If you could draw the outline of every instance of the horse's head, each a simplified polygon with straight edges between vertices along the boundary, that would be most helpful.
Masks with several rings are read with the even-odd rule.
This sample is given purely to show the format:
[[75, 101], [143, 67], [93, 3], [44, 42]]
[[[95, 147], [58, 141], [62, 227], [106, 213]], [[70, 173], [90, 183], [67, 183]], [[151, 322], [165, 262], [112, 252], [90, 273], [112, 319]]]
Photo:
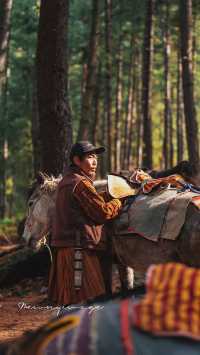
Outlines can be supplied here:
[[151, 170], [152, 171], [148, 171], [152, 178], [161, 178], [176, 174], [180, 175], [184, 178], [185, 182], [189, 183], [195, 186], [200, 187], [200, 164], [198, 163], [187, 161], [181, 161], [175, 166], [169, 169], [161, 171]]
[[28, 200], [28, 206], [27, 216], [25, 224], [24, 232], [22, 237], [29, 246], [35, 249], [40, 246], [40, 240], [46, 235], [51, 232], [52, 219], [54, 214], [55, 208], [55, 203], [57, 186], [59, 181], [60, 181], [61, 177], [56, 178], [47, 176], [47, 175], [40, 174], [37, 179], [36, 183], [34, 183], [34, 188]]
[[188, 161], [182, 161], [177, 165], [180, 166], [180, 172], [183, 177], [184, 177], [185, 181], [197, 187], [200, 187], [200, 167], [199, 163], [192, 163]]

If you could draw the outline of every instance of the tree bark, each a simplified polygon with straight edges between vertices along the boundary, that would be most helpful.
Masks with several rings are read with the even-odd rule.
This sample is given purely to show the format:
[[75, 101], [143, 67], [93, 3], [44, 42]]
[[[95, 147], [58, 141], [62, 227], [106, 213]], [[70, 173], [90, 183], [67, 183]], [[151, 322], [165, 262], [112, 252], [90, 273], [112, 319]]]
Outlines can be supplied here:
[[2, 94], [2, 91], [7, 79], [6, 74], [8, 58], [8, 49], [10, 34], [10, 23], [11, 13], [13, 1], [11, 0], [1, 0], [0, 5], [0, 94]]
[[133, 47], [134, 45], [134, 51], [132, 57], [132, 63], [131, 84], [129, 102], [129, 110], [128, 114], [130, 117], [130, 122], [128, 131], [127, 142], [127, 149], [125, 161], [126, 167], [125, 169], [130, 170], [132, 166], [136, 167], [138, 160], [138, 151], [140, 143], [142, 138], [140, 129], [142, 125], [140, 125], [141, 121], [140, 103], [141, 103], [140, 97], [141, 91], [140, 82], [141, 82], [140, 78], [141, 74], [140, 57], [140, 52], [138, 40], [134, 39]]
[[6, 206], [6, 195], [5, 191], [6, 187], [6, 170], [7, 150], [6, 127], [6, 114], [7, 108], [6, 110], [7, 102], [6, 104], [7, 88], [7, 75], [8, 55], [10, 32], [10, 25], [11, 13], [13, 1], [11, 0], [1, 0], [0, 5], [0, 128], [1, 132], [0, 137], [0, 218], [4, 218], [5, 214]]
[[132, 166], [134, 167], [136, 166], [137, 156], [137, 120], [136, 118], [138, 113], [137, 112], [137, 104], [139, 104], [139, 99], [137, 103], [137, 97], [139, 94], [139, 89], [140, 91], [139, 85], [139, 81], [138, 74], [136, 68], [136, 64], [138, 60], [136, 52], [135, 58], [133, 75], [132, 82], [132, 101], [130, 109], [131, 111], [131, 117], [129, 134], [128, 139], [128, 147], [126, 160], [127, 162], [127, 170], [130, 170]]
[[146, 13], [145, 30], [144, 35], [143, 56], [143, 60], [142, 91], [142, 107], [143, 113], [142, 111], [143, 119], [143, 164], [145, 167], [152, 168], [152, 133], [151, 110], [151, 71], [152, 67], [153, 45], [153, 20], [154, 6], [155, 0], [146, 0], [146, 7], [147, 9]]
[[[100, 139], [101, 145], [107, 147], [107, 129], [108, 129], [107, 125], [106, 118], [105, 114], [102, 114], [102, 118], [100, 126], [101, 129], [100, 134]], [[104, 178], [108, 172], [108, 158], [109, 158], [108, 154], [108, 149], [106, 149], [103, 159], [100, 160], [100, 174], [101, 178]], [[106, 98], [104, 98], [104, 109], [106, 105], [106, 102], [105, 104]], [[104, 110], [105, 112], [105, 109]]]
[[183, 160], [184, 146], [184, 111], [183, 104], [182, 85], [182, 66], [180, 58], [180, 52], [178, 49], [177, 58], [177, 109], [176, 122], [177, 142], [177, 163]]
[[81, 89], [81, 96], [82, 98], [85, 94], [86, 86], [86, 84], [88, 73], [88, 66], [87, 59], [88, 55], [87, 54], [88, 49], [84, 48], [83, 50], [82, 59], [82, 72]]
[[105, 0], [105, 44], [106, 56], [105, 79], [105, 112], [106, 120], [105, 124], [107, 124], [107, 163], [108, 161], [107, 170], [111, 171], [113, 166], [112, 159], [112, 143], [113, 145], [112, 138], [112, 0]]
[[123, 73], [122, 72], [123, 68], [122, 49], [122, 38], [120, 35], [118, 52], [117, 59], [117, 82], [116, 93], [115, 114], [115, 130], [114, 143], [115, 147], [114, 156], [114, 167], [115, 171], [120, 171], [121, 167], [121, 163], [120, 159], [121, 155], [121, 134], [120, 132], [121, 130], [122, 101], [122, 77]]
[[94, 115], [92, 131], [92, 141], [94, 145], [97, 145], [99, 142], [99, 136], [100, 112], [100, 101], [101, 85], [102, 77], [101, 62], [99, 62], [98, 74], [97, 75], [95, 88], [94, 95]]
[[38, 101], [38, 106], [41, 138], [42, 158], [42, 169], [44, 173], [57, 175], [63, 172], [66, 165], [67, 159], [72, 141], [72, 134], [71, 115], [68, 102], [68, 97], [67, 86], [68, 82], [67, 61], [68, 56], [67, 51], [67, 38], [68, 28], [69, 0], [58, 0], [50, 1], [42, 0], [40, 10], [37, 55], [37, 79]]
[[90, 128], [91, 126], [93, 114], [92, 106], [95, 87], [95, 83], [97, 71], [98, 61], [98, 51], [100, 35], [100, 19], [99, 15], [100, 5], [100, 0], [93, 0], [92, 13], [92, 23], [91, 28], [89, 48], [88, 52], [88, 56], [87, 75], [85, 89], [82, 99], [82, 106], [80, 123], [78, 135], [78, 140], [87, 140], [91, 138], [92, 133]]
[[41, 149], [40, 130], [40, 126], [38, 108], [37, 92], [36, 79], [36, 74], [34, 69], [32, 82], [33, 82], [32, 104], [32, 119], [31, 132], [32, 138], [33, 154], [33, 158], [34, 176], [36, 177], [39, 171], [41, 171], [42, 167], [41, 156], [42, 151]]
[[138, 51], [136, 59], [137, 77], [136, 86], [137, 87], [136, 94], [135, 102], [136, 104], [136, 133], [137, 131], [136, 138], [136, 166], [141, 168], [142, 164], [142, 147], [143, 141], [142, 143], [143, 137], [143, 127], [142, 116], [141, 97], [142, 93], [141, 82], [140, 78], [142, 75], [142, 69], [141, 65], [142, 59], [142, 53], [141, 49], [138, 49]]
[[163, 145], [164, 165], [166, 170], [170, 167], [171, 153], [170, 155], [171, 147], [171, 136], [172, 130], [169, 129], [172, 125], [172, 121], [171, 100], [171, 86], [170, 75], [169, 64], [171, 48], [170, 40], [169, 23], [169, 0], [167, 0], [165, 6], [164, 30], [163, 32], [164, 44], [164, 77], [165, 81], [164, 106], [164, 140]]
[[134, 97], [133, 92], [134, 88], [133, 84], [134, 80], [134, 61], [135, 57], [134, 46], [134, 35], [132, 35], [130, 49], [131, 53], [130, 58], [130, 62], [128, 78], [128, 97], [126, 113], [124, 129], [124, 136], [123, 155], [122, 166], [123, 170], [128, 170], [129, 160], [129, 154], [131, 149], [129, 149], [130, 145], [132, 146], [132, 141], [128, 140], [130, 139], [132, 135], [131, 128], [131, 124], [133, 113], [133, 105]]
[[193, 86], [193, 82], [192, 49], [192, 0], [180, 0], [180, 27], [181, 49], [182, 71], [183, 94], [184, 102], [184, 109], [186, 125], [186, 132], [188, 151], [190, 161], [198, 164], [199, 160], [199, 153], [198, 130], [194, 99]]
[[174, 101], [174, 91], [175, 89], [173, 85], [172, 87], [170, 83], [171, 88], [171, 92], [170, 96], [171, 100], [170, 105], [169, 125], [169, 165], [171, 168], [174, 164], [174, 143], [173, 145], [174, 136], [173, 121], [172, 106], [171, 106]]
[[[197, 45], [197, 35], [198, 31], [197, 26], [197, 21], [199, 9], [198, 8], [198, 3], [194, 0], [193, 0], [192, 9], [193, 18], [192, 21], [192, 26], [193, 30], [192, 31], [192, 68], [193, 78], [197, 77], [196, 76], [196, 65]], [[195, 92], [194, 93], [195, 95]]]

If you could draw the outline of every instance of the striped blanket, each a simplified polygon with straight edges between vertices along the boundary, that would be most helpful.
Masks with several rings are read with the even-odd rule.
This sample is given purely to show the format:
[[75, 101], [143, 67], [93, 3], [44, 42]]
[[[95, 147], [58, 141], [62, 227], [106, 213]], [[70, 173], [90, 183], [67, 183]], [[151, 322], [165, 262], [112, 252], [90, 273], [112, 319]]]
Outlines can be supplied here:
[[176, 263], [167, 263], [169, 264], [155, 265], [150, 267], [147, 274], [147, 293], [144, 299], [133, 306], [133, 324], [142, 330], [150, 332], [157, 335], [180, 335], [200, 340], [200, 270]]

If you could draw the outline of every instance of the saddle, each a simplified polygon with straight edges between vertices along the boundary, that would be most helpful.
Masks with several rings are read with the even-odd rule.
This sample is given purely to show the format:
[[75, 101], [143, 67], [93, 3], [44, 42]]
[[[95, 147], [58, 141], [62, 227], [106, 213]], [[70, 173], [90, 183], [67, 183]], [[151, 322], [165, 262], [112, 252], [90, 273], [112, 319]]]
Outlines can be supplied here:
[[[108, 190], [109, 194], [114, 198], [122, 198], [136, 195], [140, 193], [148, 193], [152, 192], [155, 188], [159, 187], [163, 188], [168, 186], [179, 189], [185, 188], [189, 186], [191, 190], [195, 188], [190, 185], [185, 183], [184, 179], [179, 175], [171, 175], [167, 177], [155, 179], [153, 178], [147, 173], [140, 169], [136, 169], [131, 173], [124, 175], [111, 174], [107, 176]], [[200, 193], [200, 191], [197, 192]]]
[[136, 234], [152, 241], [157, 242], [160, 238], [174, 240], [177, 238], [184, 223], [188, 205], [195, 198], [200, 197], [198, 190], [190, 190], [180, 175], [173, 175], [168, 177], [157, 179], [153, 179], [147, 174], [140, 170], [136, 170], [128, 179], [124, 177], [112, 175], [108, 175], [108, 190], [111, 196], [118, 198], [127, 197], [126, 201], [119, 215], [113, 222], [114, 235], [132, 235]]
[[115, 175], [111, 174], [113, 175], [108, 175], [107, 179], [108, 191], [110, 195], [114, 198], [122, 198], [135, 195], [138, 194], [140, 188], [138, 185], [131, 183], [126, 177], [122, 176]]

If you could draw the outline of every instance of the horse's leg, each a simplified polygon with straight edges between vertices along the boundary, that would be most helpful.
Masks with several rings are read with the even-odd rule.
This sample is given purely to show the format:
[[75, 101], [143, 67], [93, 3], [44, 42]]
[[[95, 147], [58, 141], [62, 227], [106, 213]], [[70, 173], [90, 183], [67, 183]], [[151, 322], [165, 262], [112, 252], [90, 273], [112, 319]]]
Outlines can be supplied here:
[[123, 264], [118, 260], [118, 266], [119, 274], [121, 285], [122, 291], [125, 291], [133, 289], [134, 285], [134, 272], [133, 268], [126, 266]]
[[103, 276], [106, 292], [107, 295], [111, 296], [112, 294], [112, 254], [108, 251], [104, 251], [102, 252], [98, 252], [98, 256], [100, 264], [101, 270]]
[[126, 260], [121, 260], [121, 254], [119, 257], [118, 250], [116, 247], [116, 241], [113, 237], [112, 239], [112, 242], [113, 258], [115, 261], [116, 262], [119, 274], [120, 284], [121, 282], [121, 287], [122, 291], [127, 292], [125, 291], [133, 289], [134, 285], [134, 269], [128, 266], [127, 265], [125, 261]]
[[200, 268], [200, 211], [197, 207], [190, 203], [188, 207], [184, 225], [181, 231], [177, 243], [178, 241], [178, 249], [177, 247], [178, 254], [180, 259], [183, 263], [193, 267]]

